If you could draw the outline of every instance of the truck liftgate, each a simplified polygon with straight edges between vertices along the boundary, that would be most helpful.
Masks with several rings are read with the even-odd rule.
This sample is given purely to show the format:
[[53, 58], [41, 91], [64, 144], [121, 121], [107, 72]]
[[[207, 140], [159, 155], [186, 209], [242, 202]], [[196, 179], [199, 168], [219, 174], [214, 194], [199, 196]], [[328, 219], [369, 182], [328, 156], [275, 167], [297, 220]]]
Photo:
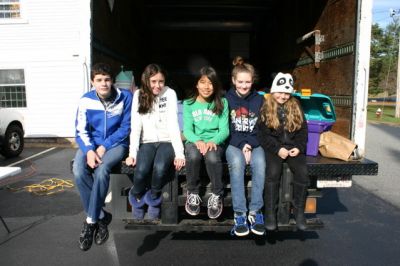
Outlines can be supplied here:
[[[229, 232], [234, 224], [227, 163], [224, 169], [225, 192], [224, 203], [224, 211], [218, 219], [214, 220], [209, 219], [206, 212], [208, 196], [211, 191], [209, 180], [205, 172], [203, 174], [200, 195], [202, 199], [201, 211], [199, 215], [194, 218], [186, 213], [184, 209], [186, 198], [186, 181], [184, 169], [178, 172], [171, 171], [171, 178], [165, 185], [162, 192], [163, 199], [160, 220], [156, 221], [145, 220], [139, 221], [132, 219], [131, 208], [128, 199], [129, 190], [132, 184], [134, 169], [122, 163], [114, 168], [110, 183], [112, 194], [111, 208], [115, 218], [123, 219], [126, 223], [125, 229], [142, 230], [171, 231], [204, 232], [208, 231], [219, 232]], [[307, 163], [310, 182], [306, 207], [306, 221], [308, 230], [315, 230], [323, 227], [323, 223], [316, 215], [316, 200], [322, 197], [322, 187], [350, 187], [352, 175], [378, 175], [378, 163], [367, 159], [346, 162], [319, 156], [315, 157], [307, 156]], [[285, 163], [282, 176], [277, 218], [278, 224], [278, 230], [296, 230], [295, 220], [291, 218], [292, 182], [292, 173]], [[251, 194], [250, 168], [248, 169], [245, 179], [245, 186], [247, 197]]]

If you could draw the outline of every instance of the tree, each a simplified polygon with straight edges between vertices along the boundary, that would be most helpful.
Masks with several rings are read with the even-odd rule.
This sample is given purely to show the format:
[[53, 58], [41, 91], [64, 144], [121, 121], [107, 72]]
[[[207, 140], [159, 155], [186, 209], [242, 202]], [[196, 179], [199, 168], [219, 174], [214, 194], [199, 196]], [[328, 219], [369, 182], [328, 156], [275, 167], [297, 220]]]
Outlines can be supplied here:
[[397, 20], [386, 26], [385, 31], [377, 24], [372, 24], [371, 50], [370, 73], [370, 77], [369, 82], [370, 86], [369, 90], [370, 94], [376, 94], [385, 91], [387, 91], [390, 95], [396, 92], [396, 74], [397, 68], [398, 46], [398, 42], [400, 26]]

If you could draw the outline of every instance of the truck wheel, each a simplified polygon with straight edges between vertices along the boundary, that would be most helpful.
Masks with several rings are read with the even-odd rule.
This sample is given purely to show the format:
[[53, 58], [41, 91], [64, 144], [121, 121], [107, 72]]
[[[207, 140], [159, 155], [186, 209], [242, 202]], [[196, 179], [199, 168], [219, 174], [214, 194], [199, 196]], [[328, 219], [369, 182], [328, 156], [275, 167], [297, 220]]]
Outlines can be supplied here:
[[5, 134], [3, 146], [0, 152], [3, 156], [8, 158], [11, 157], [15, 157], [19, 155], [23, 150], [24, 146], [24, 135], [23, 130], [20, 126], [13, 124], [15, 125], [10, 125], [7, 129]]

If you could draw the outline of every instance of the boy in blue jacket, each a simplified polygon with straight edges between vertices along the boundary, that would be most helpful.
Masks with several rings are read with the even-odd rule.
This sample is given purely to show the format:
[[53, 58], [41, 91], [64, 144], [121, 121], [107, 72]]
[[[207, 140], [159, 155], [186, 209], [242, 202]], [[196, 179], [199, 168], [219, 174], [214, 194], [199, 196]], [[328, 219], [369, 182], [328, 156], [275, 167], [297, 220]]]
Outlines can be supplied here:
[[104, 63], [100, 63], [93, 66], [91, 72], [91, 82], [93, 89], [83, 95], [79, 102], [76, 118], [76, 141], [79, 147], [74, 160], [73, 169], [76, 185], [79, 191], [82, 203], [87, 216], [82, 229], [79, 240], [79, 248], [84, 251], [90, 249], [94, 238], [96, 244], [101, 245], [108, 239], [108, 226], [112, 219], [112, 215], [103, 209], [108, 189], [111, 170], [116, 164], [125, 158], [128, 148], [128, 143], [131, 125], [131, 113], [132, 95], [130, 91], [126, 90], [119, 90], [113, 86], [113, 79], [110, 66]]

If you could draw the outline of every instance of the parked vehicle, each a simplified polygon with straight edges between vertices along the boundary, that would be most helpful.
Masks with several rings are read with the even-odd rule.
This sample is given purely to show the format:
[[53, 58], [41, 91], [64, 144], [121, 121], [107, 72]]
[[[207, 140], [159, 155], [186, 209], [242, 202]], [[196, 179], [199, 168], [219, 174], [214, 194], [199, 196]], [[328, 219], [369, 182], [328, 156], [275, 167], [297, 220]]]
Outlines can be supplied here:
[[[183, 95], [183, 90], [192, 86], [191, 71], [195, 68], [210, 63], [221, 75], [226, 89], [229, 89], [231, 64], [233, 58], [239, 54], [256, 67], [260, 79], [257, 85], [268, 90], [274, 72], [289, 72], [295, 77], [295, 89], [299, 91], [306, 87], [314, 92], [327, 95], [332, 99], [337, 118], [331, 130], [349, 138], [357, 144], [361, 156], [365, 156], [365, 141], [372, 12], [372, 0], [326, 0], [304, 1], [298, 0], [212, 1], [190, 0], [183, 3], [176, 1], [135, 1], [121, 0], [119, 9], [115, 6], [111, 17], [109, 6], [93, 2], [91, 17], [92, 55], [91, 60], [101, 59], [117, 65], [132, 67], [135, 73], [139, 72], [150, 62], [162, 63], [170, 73], [178, 96]], [[226, 230], [231, 226], [232, 218], [226, 213], [224, 221], [195, 220], [181, 212], [185, 202], [185, 172], [180, 172], [164, 187], [161, 223], [152, 224], [136, 223], [129, 220], [129, 206], [126, 199], [126, 189], [130, 184], [128, 178], [111, 178], [113, 193], [113, 204], [116, 216], [127, 219], [131, 228], [151, 227], [156, 230]], [[311, 183], [308, 194], [311, 211], [315, 212], [317, 199], [322, 196], [322, 190], [327, 187], [350, 187], [352, 175], [377, 175], [379, 165], [366, 159], [348, 162], [308, 155], [307, 162]], [[291, 185], [291, 171], [285, 168], [281, 186], [278, 225], [280, 229], [293, 227], [290, 217]], [[203, 202], [207, 202], [208, 186], [205, 182], [202, 194]], [[226, 188], [225, 206], [230, 206], [229, 189], [229, 184]], [[132, 170], [122, 166], [115, 173], [132, 173]], [[309, 220], [308, 225], [320, 225], [318, 219]], [[127, 25], [117, 29], [115, 25]], [[247, 190], [252, 189], [248, 183]]]
[[24, 118], [20, 113], [15, 110], [7, 108], [0, 108], [0, 154], [7, 158], [11, 157], [15, 157], [19, 155], [23, 151], [24, 145]]
[[[108, 7], [103, 5], [93, 5], [92, 16], [93, 25], [92, 29], [93, 43], [93, 58], [108, 58], [111, 63], [126, 57], [125, 66], [133, 62], [134, 73], [140, 71], [149, 60], [161, 63], [170, 71], [178, 95], [183, 95], [183, 89], [193, 85], [190, 76], [191, 68], [206, 64], [212, 64], [225, 80], [225, 87], [229, 88], [232, 58], [237, 55], [244, 57], [257, 68], [260, 77], [258, 85], [263, 88], [270, 85], [273, 72], [288, 72], [295, 76], [296, 90], [311, 89], [312, 93], [323, 93], [332, 99], [336, 113], [336, 120], [332, 127], [333, 131], [354, 141], [361, 156], [365, 156], [365, 143], [368, 85], [369, 53], [372, 13], [372, 2], [367, 0], [338, 0], [310, 1], [292, 0], [220, 1], [216, 2], [193, 0], [182, 3], [167, 1], [120, 1], [125, 8], [113, 11], [119, 13], [110, 18]], [[161, 221], [157, 223], [132, 222], [126, 197], [130, 182], [126, 177], [110, 179], [113, 195], [112, 204], [115, 216], [126, 219], [128, 228], [143, 228], [159, 230], [226, 231], [232, 226], [232, 212], [226, 212], [223, 219], [216, 221], [187, 217], [183, 210], [186, 192], [185, 172], [175, 173], [164, 188]], [[367, 159], [346, 162], [319, 156], [307, 156], [308, 171], [311, 182], [308, 193], [306, 212], [315, 214], [317, 210], [317, 199], [323, 196], [323, 189], [327, 187], [350, 187], [352, 175], [377, 175], [378, 164]], [[278, 229], [293, 228], [293, 221], [290, 217], [290, 203], [292, 199], [291, 174], [289, 168], [284, 168], [281, 186], [278, 216]], [[115, 32], [115, 17], [120, 20], [120, 25], [130, 25], [130, 35], [125, 31], [116, 34], [110, 43], [108, 36]], [[226, 195], [224, 199], [225, 208], [231, 206], [229, 177], [226, 173]], [[209, 189], [206, 173], [201, 193], [202, 201], [206, 203]], [[318, 228], [323, 224], [318, 218], [309, 216], [307, 223], [310, 228]], [[114, 172], [133, 175], [133, 170], [121, 164]], [[135, 12], [135, 23], [131, 23], [131, 12]], [[247, 191], [251, 190], [251, 182], [247, 182]], [[127, 42], [133, 45], [120, 45]], [[148, 16], [139, 14], [153, 14]]]

